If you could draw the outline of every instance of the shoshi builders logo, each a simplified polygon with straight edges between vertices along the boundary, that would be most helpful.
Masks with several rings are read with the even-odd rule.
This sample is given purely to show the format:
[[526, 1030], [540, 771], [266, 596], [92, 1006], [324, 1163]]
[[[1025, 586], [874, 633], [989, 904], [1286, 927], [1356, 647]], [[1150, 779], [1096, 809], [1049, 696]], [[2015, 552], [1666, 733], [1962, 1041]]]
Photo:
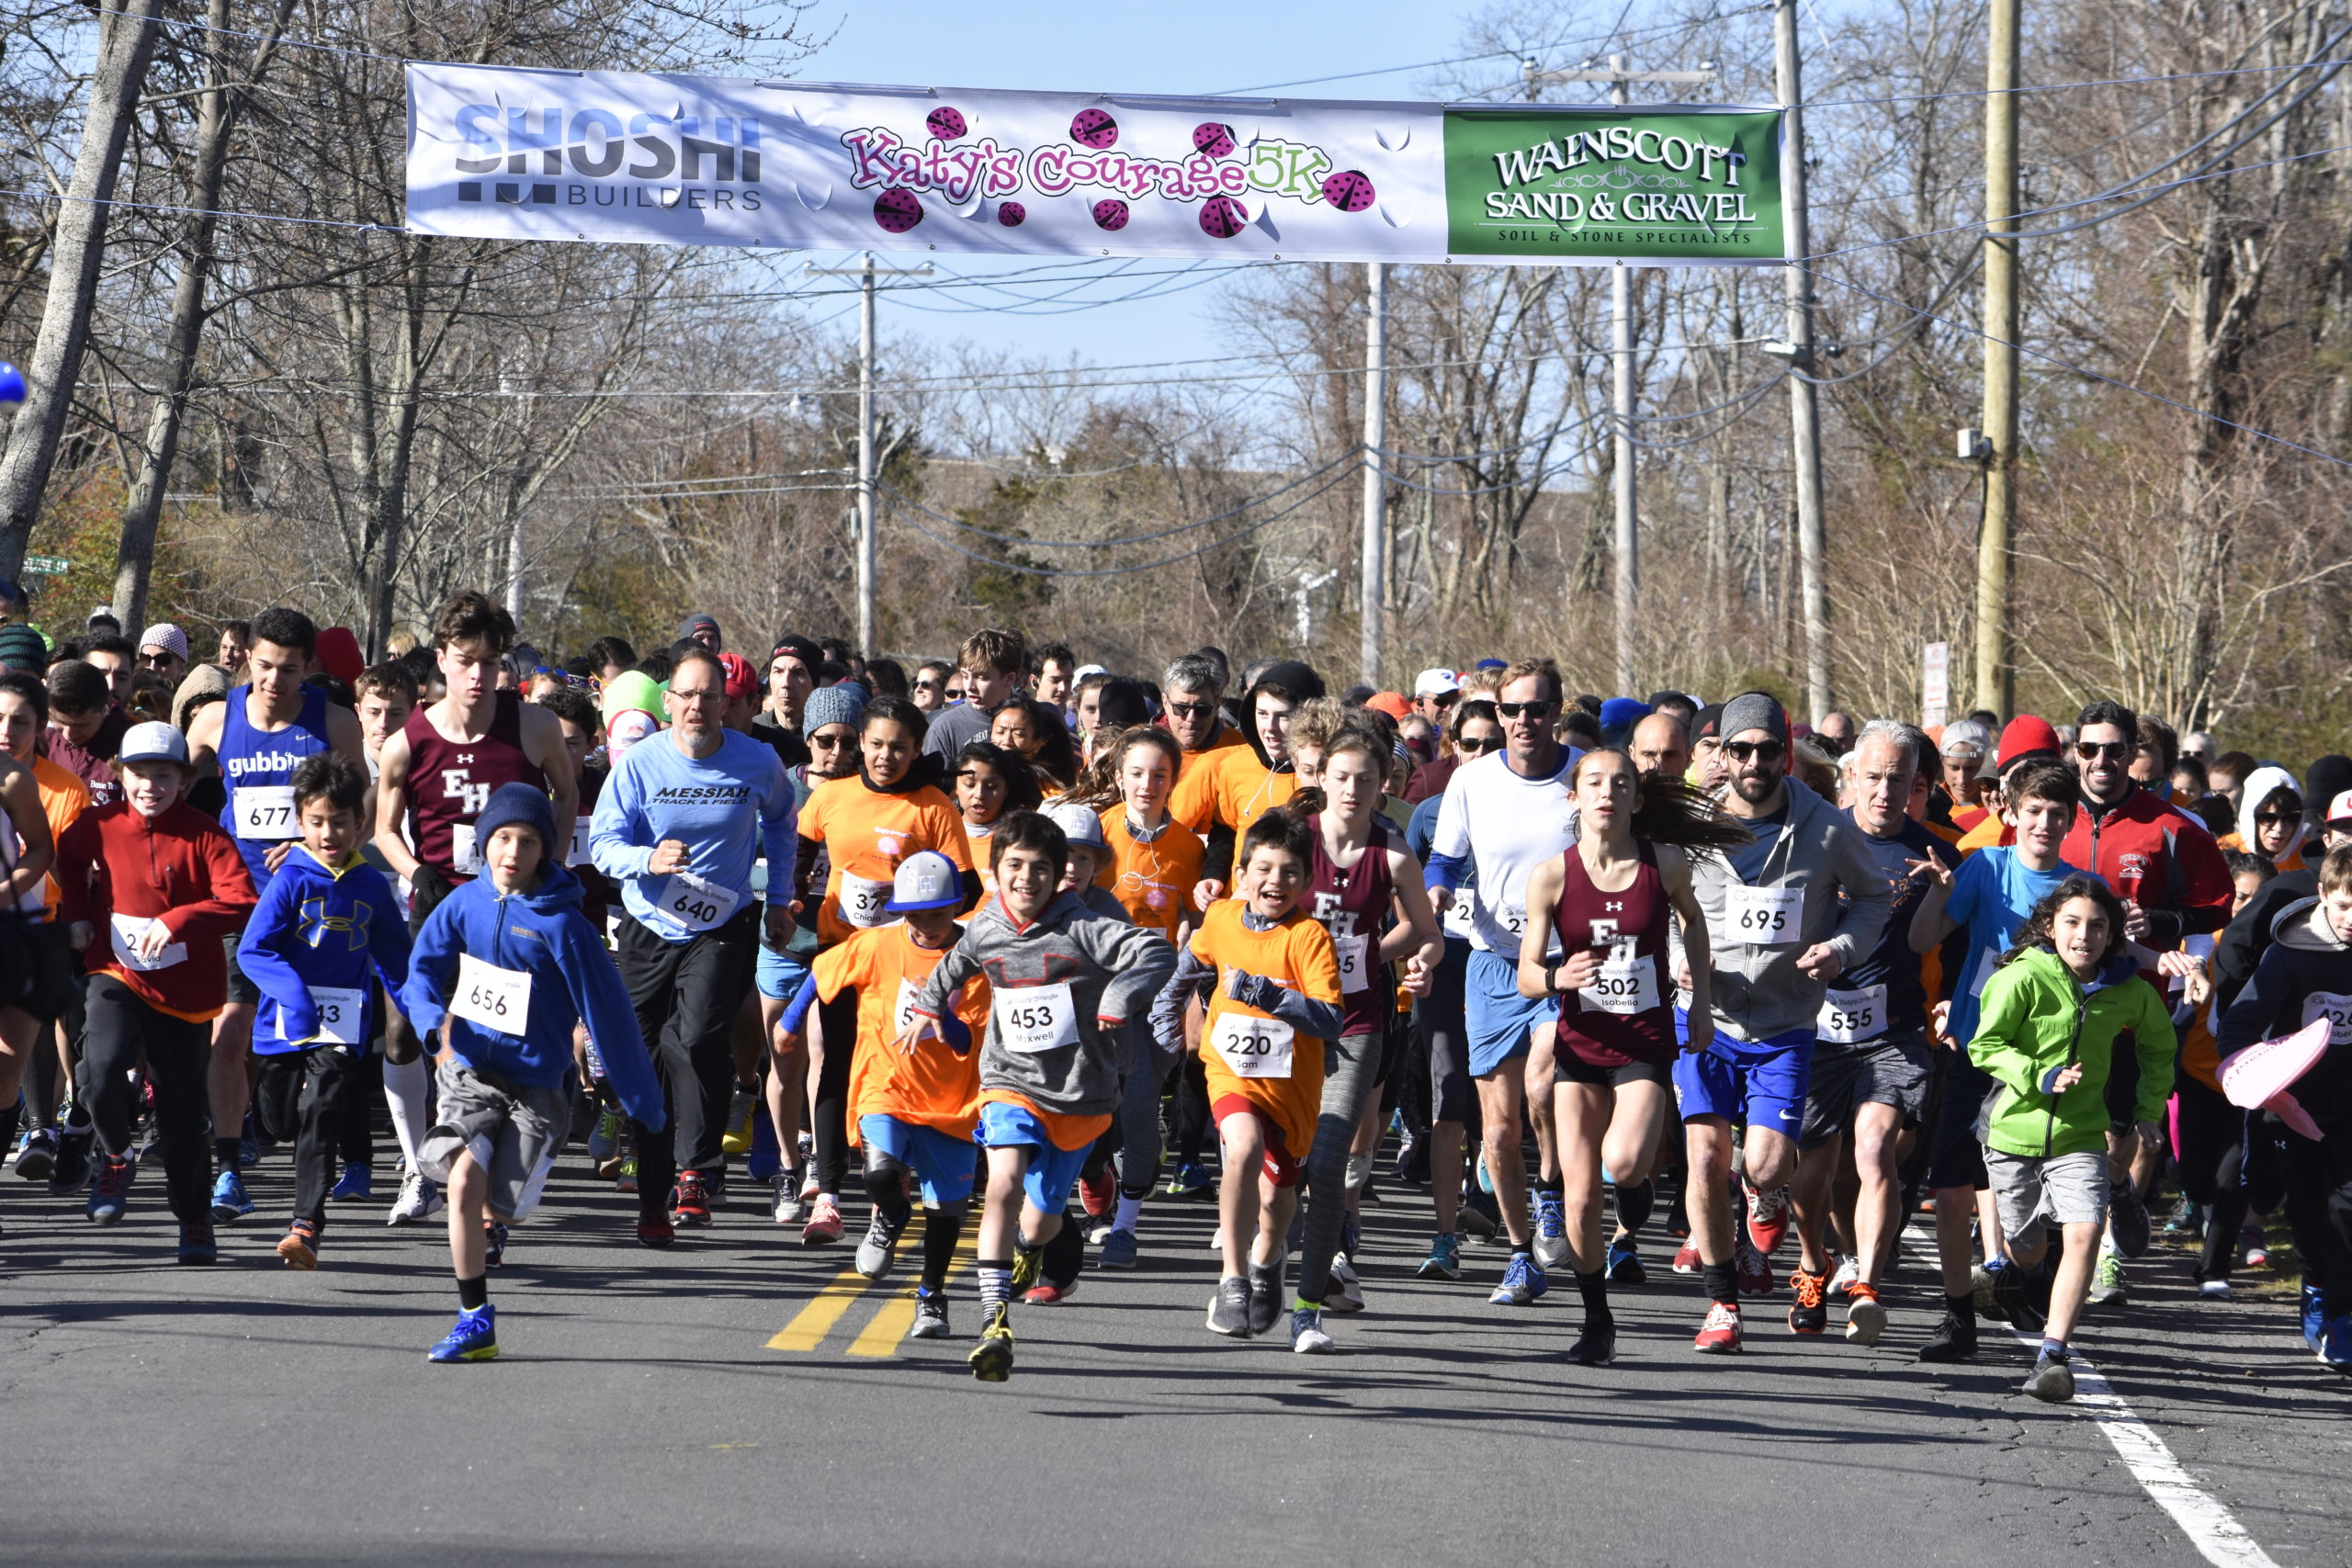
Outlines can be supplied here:
[[459, 182], [458, 199], [526, 205], [626, 206], [757, 211], [763, 208], [761, 124], [757, 117], [641, 112], [623, 116], [602, 108], [517, 107], [469, 103], [458, 109], [454, 125], [468, 154], [454, 161], [460, 175], [529, 176], [505, 180]]

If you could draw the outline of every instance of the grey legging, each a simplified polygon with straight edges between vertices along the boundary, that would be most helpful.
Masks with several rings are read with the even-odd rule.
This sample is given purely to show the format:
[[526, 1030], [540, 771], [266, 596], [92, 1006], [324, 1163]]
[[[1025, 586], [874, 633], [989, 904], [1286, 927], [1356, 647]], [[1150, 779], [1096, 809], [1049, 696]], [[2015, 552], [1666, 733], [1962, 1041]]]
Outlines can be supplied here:
[[1121, 1195], [1137, 1199], [1148, 1196], [1157, 1179], [1161, 1159], [1160, 1094], [1180, 1053], [1161, 1053], [1153, 1041], [1148, 1019], [1138, 1019], [1124, 1026], [1126, 1069], [1117, 1117], [1121, 1142], [1117, 1156]]
[[1321, 1303], [1329, 1289], [1330, 1264], [1342, 1235], [1348, 1208], [1346, 1177], [1349, 1156], [1364, 1111], [1375, 1091], [1384, 1053], [1384, 1036], [1376, 1033], [1348, 1034], [1327, 1045], [1327, 1066], [1317, 1127], [1306, 1166], [1307, 1192], [1297, 1293], [1301, 1301]]

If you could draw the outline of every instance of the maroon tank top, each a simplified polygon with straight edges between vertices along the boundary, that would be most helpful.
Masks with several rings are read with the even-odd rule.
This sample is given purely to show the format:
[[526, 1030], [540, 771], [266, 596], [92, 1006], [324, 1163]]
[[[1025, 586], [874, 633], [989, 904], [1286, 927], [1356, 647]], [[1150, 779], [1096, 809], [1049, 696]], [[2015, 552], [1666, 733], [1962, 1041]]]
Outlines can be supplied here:
[[1340, 968], [1343, 1036], [1382, 1032], [1395, 1009], [1395, 994], [1376, 953], [1391, 910], [1393, 886], [1387, 856], [1390, 847], [1389, 829], [1375, 817], [1366, 848], [1352, 868], [1341, 870], [1330, 861], [1323, 846], [1319, 816], [1308, 819], [1313, 840], [1312, 867], [1305, 907], [1331, 934]]
[[[469, 880], [480, 871], [479, 844], [459, 865], [458, 840], [471, 840], [470, 827], [497, 787], [516, 781], [544, 791], [543, 771], [526, 755], [521, 743], [521, 695], [512, 689], [495, 693], [494, 717], [485, 739], [460, 744], [447, 739], [430, 723], [425, 705], [413, 709], [403, 729], [411, 750], [406, 790], [410, 800], [410, 837], [415, 856], [457, 885]], [[467, 833], [455, 832], [463, 824]]]
[[1597, 949], [1609, 956], [1602, 974], [1591, 987], [1561, 995], [1557, 1044], [1589, 1066], [1615, 1068], [1634, 1062], [1670, 1062], [1677, 1055], [1668, 967], [1670, 905], [1651, 844], [1636, 842], [1640, 863], [1633, 883], [1622, 892], [1603, 892], [1594, 886], [1574, 845], [1563, 854], [1563, 886], [1555, 922], [1565, 956]]

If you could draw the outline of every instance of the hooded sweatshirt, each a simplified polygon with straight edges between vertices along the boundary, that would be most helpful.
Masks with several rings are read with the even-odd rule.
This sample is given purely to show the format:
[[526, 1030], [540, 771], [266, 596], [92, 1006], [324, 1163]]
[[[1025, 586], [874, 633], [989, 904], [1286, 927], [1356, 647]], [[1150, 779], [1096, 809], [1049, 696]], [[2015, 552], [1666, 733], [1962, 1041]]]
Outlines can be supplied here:
[[[447, 1016], [449, 1047], [470, 1067], [527, 1085], [557, 1088], [573, 1069], [572, 1031], [584, 1019], [612, 1083], [631, 1117], [657, 1131], [666, 1122], [665, 1102], [641, 1038], [627, 989], [600, 938], [580, 912], [582, 888], [578, 878], [561, 865], [543, 862], [534, 892], [502, 895], [487, 874], [464, 885], [434, 909], [416, 938], [409, 977], [401, 991], [401, 1004], [419, 1037], [431, 1037]], [[518, 1034], [453, 1013], [464, 957], [527, 977], [530, 991]]]
[[263, 1055], [292, 1052], [323, 1040], [318, 988], [357, 991], [358, 1003], [331, 1033], [336, 1041], [363, 1047], [373, 1036], [377, 976], [395, 996], [407, 979], [411, 950], [405, 911], [386, 878], [354, 850], [337, 867], [325, 866], [302, 844], [293, 846], [262, 896], [239, 945], [238, 964], [261, 992], [252, 1039], [253, 1051]]
[[[2048, 1157], [2105, 1149], [2111, 1117], [2104, 1098], [2117, 1049], [2133, 1049], [2140, 1064], [2135, 1115], [2141, 1122], [2158, 1120], [2172, 1091], [2176, 1035], [2167, 1008], [2158, 991], [2141, 978], [2129, 948], [2110, 958], [2088, 985], [2081, 985], [2052, 948], [2038, 944], [1997, 969], [1982, 993], [1983, 1014], [1968, 1051], [1971, 1061], [1996, 1081], [1981, 1123], [1986, 1147], [2019, 1157]], [[2079, 1062], [2085, 1071], [2078, 1084], [2055, 1093], [2051, 1081], [2064, 1067]]]
[[[949, 1014], [951, 998], [975, 973], [987, 977], [993, 1002], [980, 1056], [981, 1090], [1009, 1089], [1043, 1112], [1077, 1116], [1107, 1115], [1118, 1107], [1125, 1054], [1113, 1027], [1140, 1019], [1176, 969], [1176, 953], [1160, 932], [1095, 913], [1078, 891], [1059, 893], [1035, 921], [1023, 926], [995, 898], [975, 912], [963, 937], [941, 960], [911, 1004], [912, 1012], [936, 1022]], [[1043, 1008], [1059, 1016], [1059, 987], [1069, 990], [1070, 1039], [1044, 1048], [1016, 1049], [1006, 1032]]]
[[2318, 897], [2310, 897], [2287, 907], [2273, 922], [2273, 940], [2235, 999], [2221, 1015], [2215, 1035], [2222, 1058], [2259, 1041], [2287, 1035], [2324, 1015], [2331, 1019], [2330, 1050], [2292, 1087], [2291, 1092], [2317, 1123], [2333, 1135], [2352, 1122], [2352, 948], [2337, 939]]
[[[2300, 801], [2303, 800], [2302, 785], [2285, 769], [2273, 765], [2260, 767], [2249, 774], [2241, 792], [2235, 833], [2217, 841], [2220, 849], [2260, 852], [2256, 818], [2258, 811], [2281, 789], [2291, 793]], [[2280, 872], [2301, 869], [2305, 863], [2299, 852], [2307, 831], [2308, 816], [2300, 816], [2285, 846], [2270, 859]]]

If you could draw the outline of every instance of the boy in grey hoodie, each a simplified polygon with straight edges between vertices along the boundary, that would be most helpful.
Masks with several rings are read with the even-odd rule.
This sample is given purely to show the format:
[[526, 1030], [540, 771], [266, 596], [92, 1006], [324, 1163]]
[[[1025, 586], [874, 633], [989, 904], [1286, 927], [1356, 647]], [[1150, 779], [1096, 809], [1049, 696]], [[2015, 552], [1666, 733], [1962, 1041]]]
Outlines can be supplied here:
[[981, 1050], [980, 1141], [988, 1150], [989, 1181], [978, 1247], [984, 1327], [968, 1364], [980, 1381], [1005, 1382], [1014, 1362], [1010, 1299], [1046, 1274], [1066, 1295], [1082, 1263], [1082, 1237], [1062, 1219], [1069, 1194], [1093, 1143], [1108, 1128], [1120, 1102], [1125, 1054], [1116, 1032], [1144, 1012], [1175, 969], [1175, 952], [1159, 933], [1096, 913], [1077, 892], [1058, 892], [1069, 852], [1063, 830], [1040, 814], [1022, 812], [1005, 818], [989, 841], [997, 893], [976, 911], [961, 942], [944, 957], [911, 1004], [908, 1043], [933, 1031], [961, 986], [976, 973], [987, 976], [993, 1002]]

